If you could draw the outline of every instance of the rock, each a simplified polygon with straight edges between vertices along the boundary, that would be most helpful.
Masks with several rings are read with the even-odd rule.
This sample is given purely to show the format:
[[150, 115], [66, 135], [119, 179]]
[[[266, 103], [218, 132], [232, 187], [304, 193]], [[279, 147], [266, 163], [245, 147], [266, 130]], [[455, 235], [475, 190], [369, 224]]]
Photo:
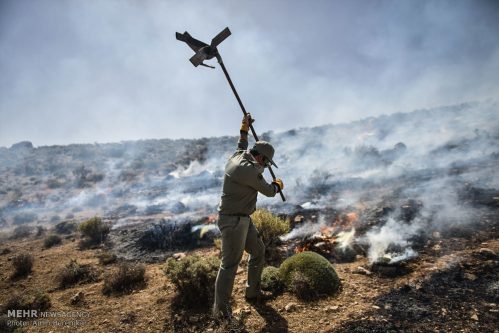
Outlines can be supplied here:
[[285, 306], [285, 310], [288, 312], [292, 312], [296, 310], [297, 308], [297, 304], [292, 302], [290, 303], [289, 303]]
[[480, 248], [476, 254], [480, 257], [486, 259], [495, 259], [497, 258], [497, 254], [492, 250], [488, 248]]
[[294, 222], [297, 223], [302, 223], [304, 220], [304, 216], [302, 215], [298, 215], [294, 218]]
[[190, 321], [188, 322], [195, 323], [199, 321], [199, 318], [195, 316], [190, 316], [188, 320]]
[[474, 313], [471, 317], [472, 320], [476, 321], [480, 320], [479, 319], [476, 313]]
[[237, 308], [237, 309], [233, 311], [233, 315], [239, 316], [240, 315], [245, 314], [249, 314], [251, 313], [251, 309], [249, 307], [246, 307], [242, 308]]
[[82, 303], [84, 299], [84, 295], [83, 291], [79, 291], [79, 292], [75, 294], [75, 295], [71, 297], [70, 302], [73, 305], [81, 304]]
[[339, 308], [339, 306], [328, 306], [324, 308], [324, 311], [327, 312], [334, 312], [338, 310]]
[[464, 273], [464, 278], [470, 281], [475, 281], [477, 278], [477, 276], [473, 274], [469, 273]]
[[355, 269], [354, 269], [352, 273], [357, 274], [365, 275], [368, 276], [372, 275], [372, 272], [369, 270], [361, 266], [359, 266]]
[[374, 305], [370, 306], [374, 309], [379, 310], [380, 308], [380, 307], [376, 305]]
[[173, 254], [173, 258], [177, 260], [180, 260], [186, 257], [186, 254], [184, 252], [181, 252]]

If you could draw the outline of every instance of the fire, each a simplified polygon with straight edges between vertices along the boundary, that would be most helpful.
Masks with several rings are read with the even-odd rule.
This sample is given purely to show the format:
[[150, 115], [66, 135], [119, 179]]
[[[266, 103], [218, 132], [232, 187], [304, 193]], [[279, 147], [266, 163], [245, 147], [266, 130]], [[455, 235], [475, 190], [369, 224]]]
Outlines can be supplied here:
[[320, 229], [320, 233], [325, 236], [330, 236], [334, 233], [335, 229], [333, 226], [322, 226]]
[[336, 241], [339, 245], [340, 247], [344, 249], [348, 247], [353, 243], [355, 234], [355, 228], [352, 228], [349, 232], [343, 231], [337, 234]]
[[302, 246], [298, 245], [297, 247], [296, 245], [295, 251], [294, 249], [295, 254], [300, 253], [306, 251], [308, 251], [310, 249], [310, 245], [309, 244], [305, 244]]
[[216, 214], [211, 214], [213, 215], [209, 215], [207, 218], [206, 224], [214, 223], [217, 222], [218, 218], [218, 215]]
[[349, 212], [351, 213], [347, 213], [346, 216], [347, 222], [351, 224], [352, 223], [356, 222], [358, 219], [358, 214], [355, 212]]
[[295, 247], [294, 252], [298, 253], [311, 250], [332, 251], [334, 247], [338, 246], [343, 249], [345, 249], [353, 244], [355, 240], [355, 222], [357, 222], [359, 218], [358, 212], [350, 212], [337, 215], [335, 220], [329, 225], [322, 225], [317, 233], [308, 237]]

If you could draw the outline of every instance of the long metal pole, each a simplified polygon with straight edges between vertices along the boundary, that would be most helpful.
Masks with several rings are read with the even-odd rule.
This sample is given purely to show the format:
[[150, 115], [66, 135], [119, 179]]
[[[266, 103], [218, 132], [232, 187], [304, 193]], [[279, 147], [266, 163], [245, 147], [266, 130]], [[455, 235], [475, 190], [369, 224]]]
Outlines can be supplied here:
[[[218, 56], [218, 61], [232, 90], [235, 96], [244, 115], [248, 114], [239, 96], [224, 64], [219, 54]], [[252, 134], [256, 141], [259, 141], [258, 137], [254, 129], [252, 124], [250, 122], [250, 127]], [[268, 168], [273, 180], [277, 179], [270, 165], [268, 165]], [[284, 195], [280, 189], [279, 188], [279, 193], [281, 197], [282, 201], [286, 201]]]

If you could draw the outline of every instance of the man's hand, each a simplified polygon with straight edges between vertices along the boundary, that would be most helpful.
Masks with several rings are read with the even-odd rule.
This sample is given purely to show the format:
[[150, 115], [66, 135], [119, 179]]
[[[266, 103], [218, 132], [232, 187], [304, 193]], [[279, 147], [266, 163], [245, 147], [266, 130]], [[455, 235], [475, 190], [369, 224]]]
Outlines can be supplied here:
[[284, 185], [282, 180], [279, 178], [276, 179], [271, 183], [278, 187], [279, 191], [282, 191], [284, 189]]
[[241, 128], [240, 130], [244, 132], [248, 133], [250, 128], [250, 124], [251, 124], [255, 121], [252, 118], [250, 113], [248, 113], [243, 117], [242, 121]]

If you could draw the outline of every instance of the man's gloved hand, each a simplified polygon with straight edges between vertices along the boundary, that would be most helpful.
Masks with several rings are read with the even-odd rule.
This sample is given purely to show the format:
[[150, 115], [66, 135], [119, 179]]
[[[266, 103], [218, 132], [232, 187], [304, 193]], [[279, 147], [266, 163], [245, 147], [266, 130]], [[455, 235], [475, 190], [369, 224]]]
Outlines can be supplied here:
[[249, 132], [250, 124], [251, 124], [255, 121], [252, 118], [250, 113], [248, 113], [243, 117], [241, 126], [240, 130], [246, 132], [246, 133]]
[[284, 185], [282, 180], [279, 178], [276, 179], [271, 183], [278, 187], [279, 191], [282, 191], [284, 189]]

